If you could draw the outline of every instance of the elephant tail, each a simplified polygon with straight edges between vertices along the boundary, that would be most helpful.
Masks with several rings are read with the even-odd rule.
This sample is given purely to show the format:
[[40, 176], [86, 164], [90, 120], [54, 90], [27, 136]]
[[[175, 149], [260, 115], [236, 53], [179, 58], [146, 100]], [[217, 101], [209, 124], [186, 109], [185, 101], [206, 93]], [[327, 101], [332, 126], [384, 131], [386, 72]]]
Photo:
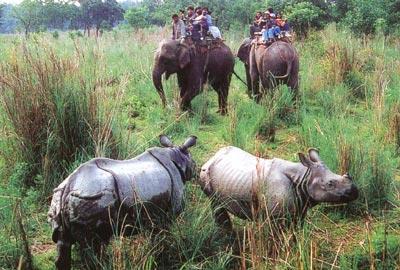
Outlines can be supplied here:
[[247, 86], [248, 86], [246, 82], [234, 71], [236, 70], [233, 70], [233, 73], [237, 78], [238, 79], [244, 84]]
[[290, 75], [292, 69], [293, 61], [293, 60], [289, 61], [287, 63], [287, 71], [285, 75], [281, 76], [279, 76], [273, 75], [274, 79], [287, 79]]

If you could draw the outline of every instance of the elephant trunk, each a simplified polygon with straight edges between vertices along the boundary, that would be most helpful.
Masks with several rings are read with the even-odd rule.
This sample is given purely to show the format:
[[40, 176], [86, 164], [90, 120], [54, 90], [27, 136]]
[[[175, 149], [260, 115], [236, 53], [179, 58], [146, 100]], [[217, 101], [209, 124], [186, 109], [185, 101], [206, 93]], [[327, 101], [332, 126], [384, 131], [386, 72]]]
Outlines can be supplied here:
[[166, 99], [165, 94], [163, 89], [162, 80], [162, 75], [165, 71], [162, 69], [156, 66], [157, 67], [154, 67], [152, 75], [153, 81], [153, 83], [162, 101], [163, 107], [166, 107]]

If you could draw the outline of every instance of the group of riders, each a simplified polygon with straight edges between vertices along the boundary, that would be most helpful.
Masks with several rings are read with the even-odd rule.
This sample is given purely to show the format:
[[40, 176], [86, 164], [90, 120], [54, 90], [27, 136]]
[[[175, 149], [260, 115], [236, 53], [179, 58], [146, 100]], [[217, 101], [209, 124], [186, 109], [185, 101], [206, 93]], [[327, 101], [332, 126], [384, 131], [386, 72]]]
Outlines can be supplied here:
[[281, 13], [276, 14], [272, 8], [268, 8], [264, 13], [260, 12], [257, 12], [252, 25], [250, 27], [250, 37], [253, 39], [257, 38], [258, 35], [263, 43], [270, 44], [275, 41], [285, 38], [290, 39], [291, 37], [291, 31], [290, 26], [286, 19], [284, 19]]
[[[218, 27], [213, 24], [213, 19], [211, 15], [211, 11], [206, 7], [197, 7], [189, 6], [186, 11], [184, 10], [179, 10], [179, 14], [172, 14], [172, 40], [178, 40], [190, 37], [194, 42], [203, 40], [208, 37], [214, 40], [222, 40], [221, 32]], [[288, 22], [283, 17], [281, 13], [276, 14], [272, 8], [268, 8], [266, 12], [257, 12], [250, 28], [250, 37], [268, 45], [275, 41], [286, 37], [290, 39], [290, 27]]]
[[190, 36], [193, 41], [197, 41], [204, 40], [208, 36], [214, 39], [222, 39], [222, 37], [219, 29], [213, 24], [213, 20], [211, 16], [211, 13], [207, 7], [197, 7], [189, 6], [187, 9], [186, 15], [184, 10], [179, 10], [179, 15], [175, 13], [172, 17], [173, 21], [173, 27], [172, 39], [180, 39], [185, 38]]

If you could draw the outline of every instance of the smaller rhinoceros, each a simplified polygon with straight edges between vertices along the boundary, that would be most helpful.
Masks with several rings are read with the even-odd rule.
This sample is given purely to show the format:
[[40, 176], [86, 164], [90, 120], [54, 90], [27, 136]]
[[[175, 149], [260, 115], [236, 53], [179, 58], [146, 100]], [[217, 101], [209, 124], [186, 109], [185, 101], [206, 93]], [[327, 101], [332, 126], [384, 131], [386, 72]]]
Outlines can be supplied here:
[[97, 251], [101, 244], [106, 244], [116, 230], [139, 227], [144, 221], [157, 222], [168, 217], [167, 214], [177, 215], [182, 211], [184, 187], [184, 183], [192, 178], [195, 172], [195, 163], [187, 150], [196, 144], [196, 137], [191, 135], [182, 146], [174, 147], [172, 142], [163, 134], [160, 138], [160, 144], [166, 148], [155, 147], [132, 159], [121, 161], [104, 158], [95, 158], [81, 165], [55, 189], [48, 215], [53, 230], [52, 239], [57, 245], [58, 256], [55, 262], [57, 269], [71, 269], [71, 245], [77, 242], [81, 245], [92, 245]]
[[355, 200], [358, 196], [358, 191], [348, 173], [342, 176], [332, 173], [322, 161], [317, 150], [309, 149], [309, 157], [299, 152], [300, 163], [295, 163], [276, 158], [272, 159], [265, 159], [256, 157], [238, 148], [230, 146], [221, 149], [209, 160], [202, 166], [199, 183], [206, 195], [211, 197], [216, 221], [219, 225], [228, 229], [232, 227], [228, 212], [243, 219], [253, 219], [260, 213], [266, 213], [271, 218], [290, 216], [303, 219], [307, 209], [321, 202], [343, 203]]

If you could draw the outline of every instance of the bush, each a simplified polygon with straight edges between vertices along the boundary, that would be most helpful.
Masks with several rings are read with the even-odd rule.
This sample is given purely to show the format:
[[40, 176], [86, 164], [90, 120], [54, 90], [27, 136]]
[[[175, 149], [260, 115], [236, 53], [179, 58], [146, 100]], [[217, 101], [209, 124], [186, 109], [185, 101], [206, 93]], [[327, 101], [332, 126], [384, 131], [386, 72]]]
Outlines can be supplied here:
[[29, 241], [27, 237], [27, 216], [24, 210], [26, 206], [22, 201], [22, 197], [12, 196], [13, 189], [7, 189], [10, 193], [6, 195], [0, 194], [0, 206], [2, 210], [0, 214], [0, 263], [3, 269], [16, 269], [18, 264], [22, 262], [27, 268], [32, 268], [32, 255], [29, 246]]
[[100, 30], [106, 31], [110, 31], [112, 30], [112, 26], [109, 22], [105, 21], [102, 21], [100, 25]]
[[110, 155], [116, 157], [117, 153], [115, 146], [110, 113], [100, 109], [98, 105], [99, 101], [102, 97], [102, 89], [105, 89], [95, 77], [91, 79], [92, 73], [88, 69], [86, 74], [82, 72], [83, 63], [74, 61], [70, 58], [62, 58], [56, 55], [52, 48], [40, 43], [31, 48], [24, 44], [20, 47], [15, 49], [8, 61], [0, 66], [1, 91], [0, 95], [9, 127], [16, 135], [17, 144], [15, 152], [30, 171], [21, 179], [23, 183], [22, 187], [37, 187], [44, 195], [48, 195], [52, 190], [66, 175], [67, 168], [82, 154], [87, 157], [98, 155]]
[[53, 38], [58, 39], [59, 37], [59, 32], [58, 31], [54, 31], [52, 34]]
[[265, 114], [262, 120], [259, 122], [257, 134], [258, 137], [269, 142], [274, 142], [275, 138], [275, 133], [277, 129], [279, 124], [283, 121], [290, 121], [295, 118], [296, 112], [294, 106], [294, 95], [288, 87], [283, 85], [280, 85], [274, 89], [271, 93], [266, 94], [262, 101], [262, 105], [265, 109]]
[[[339, 259], [341, 268], [346, 269], [368, 269], [372, 268], [377, 269], [397, 269], [399, 265], [398, 264], [400, 257], [400, 247], [399, 243], [400, 239], [399, 235], [385, 223], [384, 225], [381, 225], [372, 232], [368, 225], [366, 229], [367, 234], [366, 239], [363, 240], [364, 244], [360, 247], [358, 247], [350, 253], [342, 255]], [[366, 249], [370, 252], [368, 254], [362, 249]]]
[[70, 39], [74, 40], [75, 38], [75, 33], [73, 31], [69, 31], [71, 32], [68, 32], [68, 35]]
[[256, 135], [260, 124], [265, 117], [265, 109], [263, 106], [253, 103], [253, 101], [246, 102], [237, 104], [236, 108], [231, 108], [229, 112], [230, 124], [229, 129], [226, 140], [230, 142], [231, 144], [248, 151], [251, 151], [253, 148], [252, 138]]
[[356, 126], [357, 118], [341, 117], [332, 118], [332, 119], [309, 117], [304, 116], [302, 127], [300, 133], [303, 140], [304, 147], [318, 147], [321, 151], [321, 156], [328, 166], [333, 171], [337, 173], [342, 173], [349, 172], [354, 179], [356, 184], [360, 190], [360, 198], [354, 203], [347, 207], [357, 212], [361, 209], [370, 210], [377, 210], [381, 208], [394, 198], [394, 173], [396, 169], [396, 159], [391, 148], [378, 144], [382, 139], [378, 133], [371, 134], [371, 130]]

